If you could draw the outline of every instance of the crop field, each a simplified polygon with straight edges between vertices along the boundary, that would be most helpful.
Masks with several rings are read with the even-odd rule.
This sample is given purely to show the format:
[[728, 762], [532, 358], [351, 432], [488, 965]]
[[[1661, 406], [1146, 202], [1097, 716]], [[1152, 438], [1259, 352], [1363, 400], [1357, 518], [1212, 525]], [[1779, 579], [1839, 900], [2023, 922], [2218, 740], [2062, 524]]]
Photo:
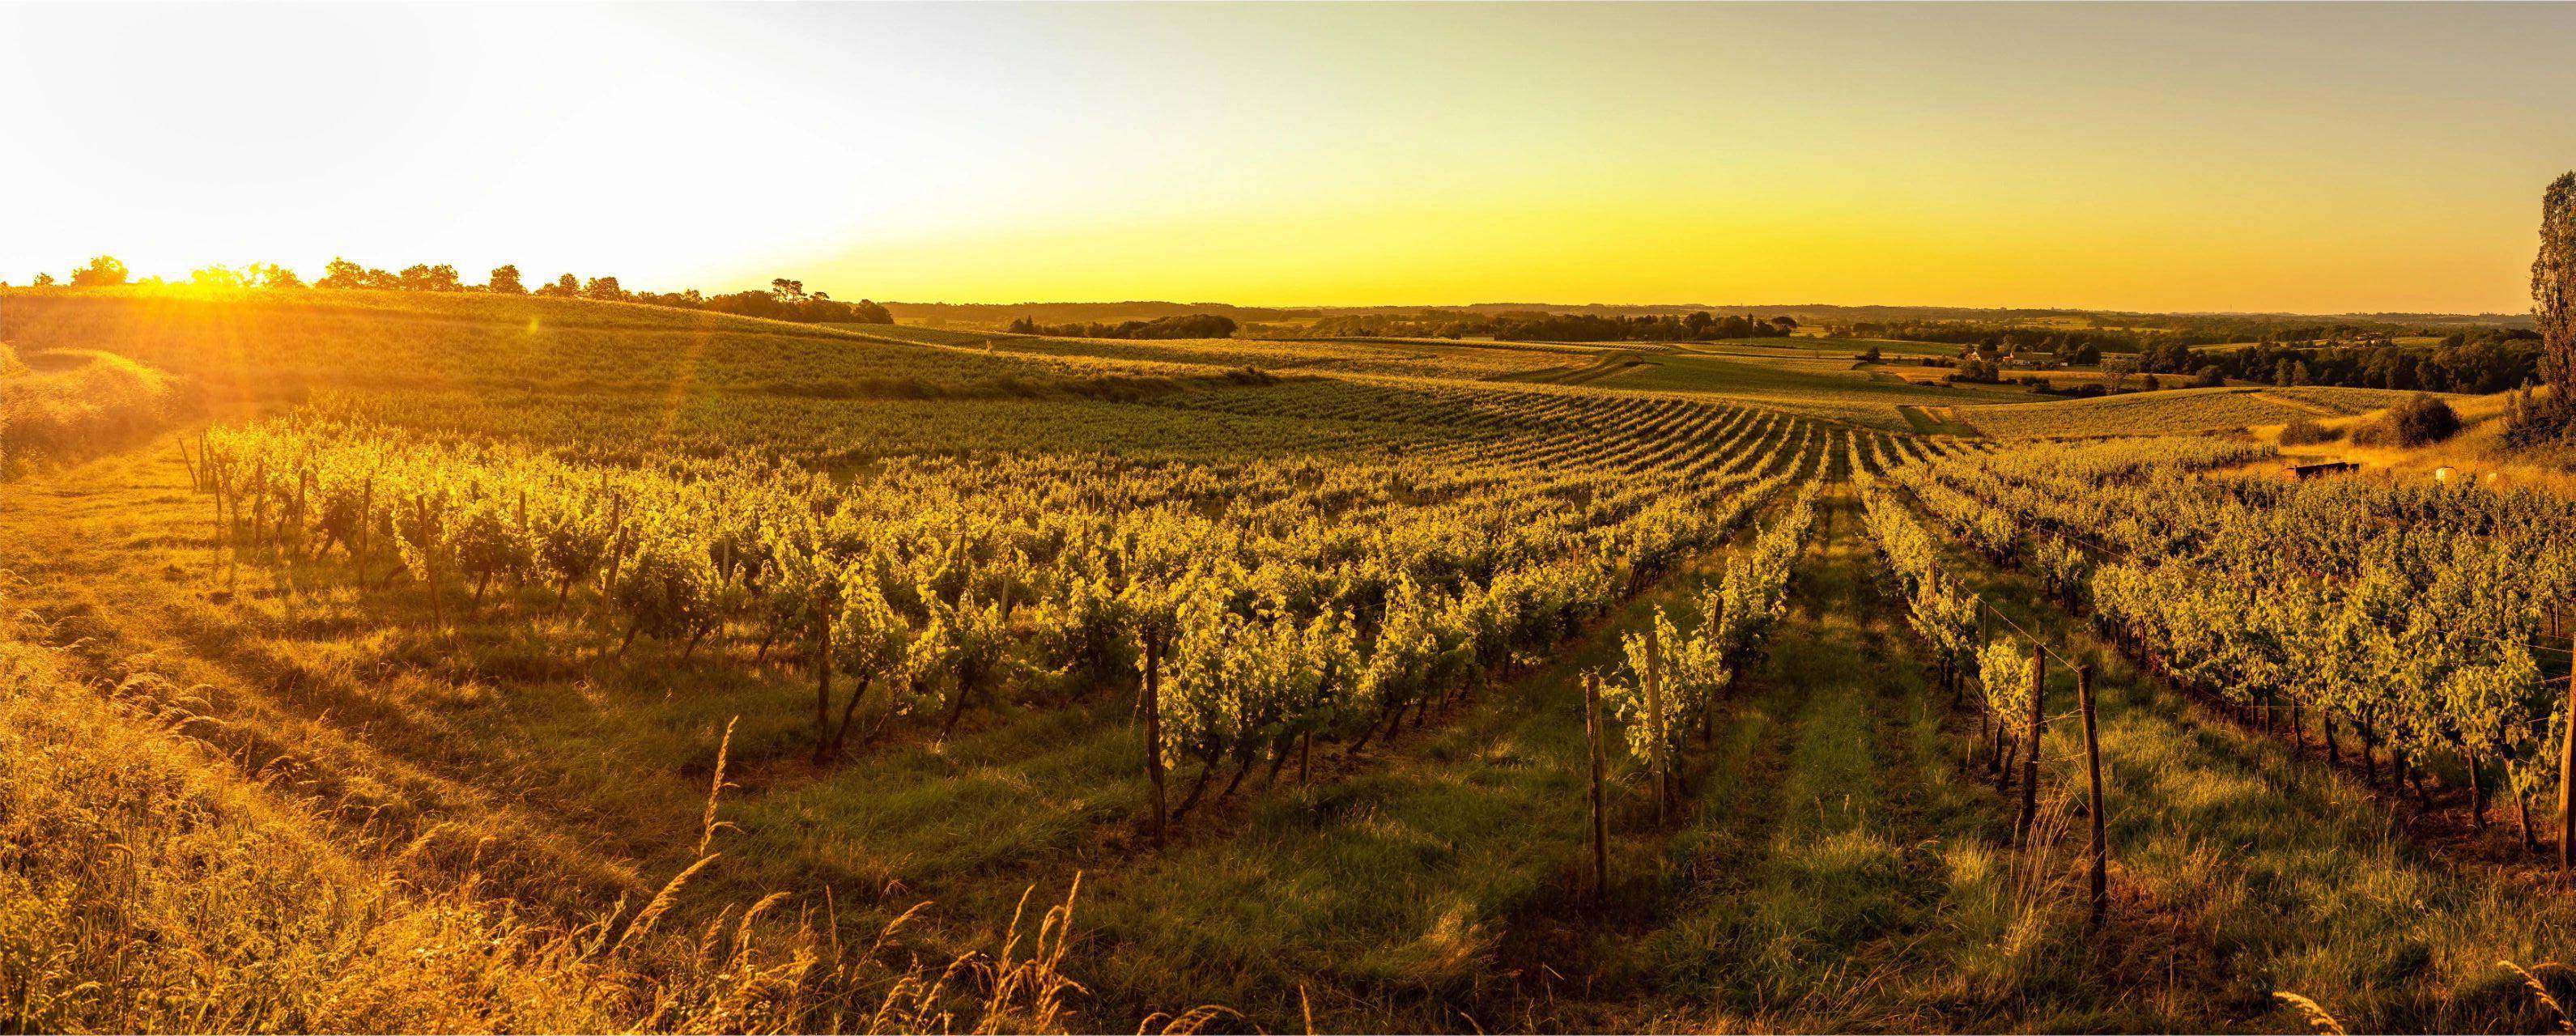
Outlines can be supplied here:
[[1123, 360], [1221, 365], [1281, 371], [1322, 371], [1502, 378], [1532, 375], [1590, 362], [1591, 350], [1517, 348], [1510, 344], [1478, 344], [1428, 340], [1314, 339], [1291, 341], [1221, 339], [1117, 340], [1010, 337], [995, 340], [994, 348], [1039, 356], [1081, 356]]
[[2017, 401], [2037, 399], [2018, 387], [1975, 386], [1963, 387], [1917, 384], [1858, 365], [1848, 357], [1752, 356], [1749, 350], [1731, 354], [1638, 352], [1639, 364], [1594, 382], [1601, 387], [1680, 392], [1751, 403], [1863, 426], [1894, 431], [1909, 427], [1897, 408], [1903, 406], [2022, 405]]
[[1960, 417], [1988, 435], [2000, 437], [2063, 437], [2176, 434], [2236, 429], [2254, 425], [2281, 424], [2304, 418], [2350, 415], [2397, 404], [2409, 397], [2410, 393], [2354, 388], [2261, 388], [2227, 387], [2138, 393], [2091, 399], [2064, 400], [2008, 406], [1973, 406], [1961, 408]]
[[1744, 343], [1588, 347], [1414, 340], [1080, 339], [767, 321], [622, 303], [461, 293], [0, 289], [0, 403], [9, 417], [0, 554], [0, 1027], [16, 1030], [1360, 1031], [2191, 1030], [2513, 1031], [2550, 1028], [2575, 984], [2575, 908], [2553, 871], [2570, 557], [2558, 498], [2363, 480], [2297, 485], [2232, 473], [2272, 458], [2242, 427], [2389, 405], [2368, 389], [2219, 389], [2043, 403], [2016, 388], [1910, 385], [1833, 355]]

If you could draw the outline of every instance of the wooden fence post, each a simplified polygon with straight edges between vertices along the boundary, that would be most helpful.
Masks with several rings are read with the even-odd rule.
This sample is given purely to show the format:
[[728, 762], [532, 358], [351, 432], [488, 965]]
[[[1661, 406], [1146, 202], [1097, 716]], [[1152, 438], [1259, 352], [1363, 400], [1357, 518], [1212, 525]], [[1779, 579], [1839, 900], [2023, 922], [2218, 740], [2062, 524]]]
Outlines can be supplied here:
[[2094, 698], [2091, 681], [2092, 669], [2089, 665], [2078, 665], [2076, 673], [2090, 792], [2090, 815], [2091, 837], [2089, 872], [2090, 881], [2091, 925], [2098, 929], [2105, 920], [2108, 906], [2107, 885], [2107, 847], [2104, 797]]
[[2047, 649], [2035, 641], [2032, 676], [2032, 702], [2027, 734], [2029, 742], [2026, 755], [2022, 762], [2022, 800], [2016, 825], [2016, 838], [2026, 842], [2035, 826], [2036, 814], [2036, 792], [2045, 719], [2045, 698]]
[[1589, 791], [1596, 901], [1606, 898], [1608, 882], [1604, 785], [1604, 754], [1599, 705], [1599, 680], [1597, 672], [1586, 671], [1584, 682], [1587, 750], [1589, 768]]

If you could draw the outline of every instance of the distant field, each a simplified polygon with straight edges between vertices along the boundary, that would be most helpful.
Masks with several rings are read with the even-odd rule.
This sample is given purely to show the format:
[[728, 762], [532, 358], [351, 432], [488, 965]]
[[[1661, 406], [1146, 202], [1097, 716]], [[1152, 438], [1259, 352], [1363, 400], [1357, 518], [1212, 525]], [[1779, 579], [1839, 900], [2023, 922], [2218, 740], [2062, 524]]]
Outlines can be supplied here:
[[[2024, 378], [2038, 378], [2054, 386], [2102, 382], [2103, 377], [2096, 367], [2039, 370], [2006, 368], [1999, 373], [2006, 383], [2017, 383]], [[1936, 384], [1955, 373], [1953, 368], [1890, 363], [1873, 369], [1877, 372], [1917, 383]]]
[[974, 346], [998, 340], [1024, 337], [997, 331], [981, 331], [935, 328], [910, 325], [864, 324], [849, 323], [823, 325], [855, 333], [933, 345]]
[[1888, 339], [1801, 337], [1786, 338], [1727, 339], [1709, 343], [1696, 343], [1694, 347], [1722, 346], [1788, 353], [1852, 357], [1876, 346], [1883, 354], [1930, 357], [1956, 357], [1961, 349], [1956, 345]]
[[2202, 389], [2183, 389], [2011, 406], [1965, 407], [1961, 416], [1991, 437], [2045, 436], [2049, 437], [2189, 433], [2285, 423], [2302, 418], [2351, 414], [2389, 406], [2413, 394], [2372, 389], [2227, 387]]
[[1057, 357], [1081, 357], [1127, 362], [1214, 365], [1229, 368], [1255, 367], [1267, 371], [1340, 372], [1481, 378], [1530, 373], [1557, 368], [1578, 367], [1591, 362], [1590, 352], [1527, 348], [1515, 345], [1434, 340], [1344, 339], [1271, 340], [1255, 339], [1151, 339], [1143, 340], [1000, 336], [990, 342], [996, 352]]
[[1956, 407], [1935, 407], [1907, 405], [1897, 408], [1912, 430], [1920, 434], [1974, 437], [1981, 434], [1979, 429], [1959, 419]]
[[1748, 402], [1784, 410], [1891, 430], [1909, 430], [1911, 425], [1895, 408], [1908, 404], [1928, 406], [2002, 405], [2035, 398], [2019, 387], [1951, 387], [1911, 383], [1876, 371], [1857, 369], [1848, 358], [1824, 359], [1790, 355], [1768, 358], [1686, 352], [1658, 353], [1637, 353], [1643, 363], [1612, 374], [1595, 383], [1603, 387], [1688, 392]]

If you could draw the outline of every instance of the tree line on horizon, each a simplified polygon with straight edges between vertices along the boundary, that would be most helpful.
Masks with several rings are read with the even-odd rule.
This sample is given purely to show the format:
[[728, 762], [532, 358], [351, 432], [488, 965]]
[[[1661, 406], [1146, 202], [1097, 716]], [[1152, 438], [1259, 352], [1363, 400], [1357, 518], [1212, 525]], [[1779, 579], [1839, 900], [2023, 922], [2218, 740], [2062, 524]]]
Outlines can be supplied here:
[[[193, 271], [185, 285], [220, 290], [366, 290], [423, 292], [469, 292], [626, 302], [803, 323], [894, 323], [885, 307], [871, 300], [840, 301], [821, 291], [808, 291], [801, 280], [774, 278], [770, 289], [711, 294], [692, 288], [677, 292], [641, 292], [624, 289], [615, 275], [583, 279], [570, 272], [530, 288], [514, 263], [493, 268], [484, 285], [466, 284], [453, 264], [414, 264], [395, 273], [336, 257], [325, 268], [323, 276], [308, 283], [295, 270], [273, 263], [252, 263], [237, 267], [216, 264]], [[101, 254], [71, 272], [68, 282], [72, 287], [157, 286], [173, 283], [156, 276], [136, 279], [123, 261]], [[32, 284], [42, 287], [58, 284], [50, 273], [38, 273]]]
[[[2169, 321], [2157, 328], [2051, 328], [1986, 321], [1917, 320], [1829, 324], [1827, 339], [1880, 339], [1961, 345], [1963, 364], [2039, 352], [2076, 367], [2115, 361], [2125, 373], [2181, 375], [2191, 386], [2216, 386], [2232, 379], [2285, 386], [2309, 385], [2488, 394], [2516, 388], [2539, 377], [2544, 343], [2541, 331], [2500, 325], [2449, 330], [2370, 321], [2322, 321], [2251, 318], [2202, 318]], [[2000, 381], [2001, 367], [1991, 364], [1958, 380]], [[2432, 344], [2401, 344], [2399, 337], [2439, 338]]]
[[1108, 339], [1176, 339], [1231, 338], [1239, 328], [1235, 320], [1221, 315], [1199, 313], [1163, 317], [1150, 320], [1130, 320], [1118, 323], [1082, 322], [1050, 325], [1038, 323], [1028, 315], [1015, 319], [1006, 328], [1007, 333], [1056, 337], [1078, 337]]
[[1748, 315], [1718, 315], [1704, 310], [1681, 315], [1650, 315], [1628, 316], [1526, 311], [1486, 314], [1460, 310], [1427, 309], [1416, 314], [1356, 314], [1327, 317], [1312, 324], [1304, 334], [1317, 337], [1493, 338], [1503, 340], [1558, 342], [1647, 341], [1696, 341], [1789, 336], [1800, 325], [1785, 315], [1766, 319]]
[[2540, 335], [2523, 329], [2484, 328], [2447, 336], [2438, 346], [2410, 346], [2384, 342], [2370, 345], [2309, 347], [2260, 343], [2235, 350], [2196, 350], [2178, 345], [2158, 345], [2138, 353], [2139, 371], [2193, 374], [2214, 371], [2222, 378], [2264, 382], [2280, 386], [2310, 385], [2485, 394], [2506, 391], [2532, 382], [2540, 372], [2543, 351]]

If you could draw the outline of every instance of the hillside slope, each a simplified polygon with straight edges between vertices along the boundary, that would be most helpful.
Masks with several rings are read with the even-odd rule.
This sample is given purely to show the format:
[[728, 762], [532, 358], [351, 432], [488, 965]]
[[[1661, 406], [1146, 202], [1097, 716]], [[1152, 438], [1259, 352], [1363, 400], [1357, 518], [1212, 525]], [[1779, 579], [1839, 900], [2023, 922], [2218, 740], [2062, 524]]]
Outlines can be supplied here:
[[197, 393], [217, 403], [292, 403], [324, 388], [353, 391], [511, 390], [567, 394], [746, 392], [883, 397], [1096, 391], [1120, 383], [1210, 373], [1179, 367], [1144, 367], [1080, 358], [1038, 358], [951, 348], [848, 329], [623, 303], [482, 294], [354, 291], [277, 291], [217, 294], [165, 289], [11, 289], [0, 292], [0, 337], [26, 358], [65, 348], [113, 352], [186, 379]]

